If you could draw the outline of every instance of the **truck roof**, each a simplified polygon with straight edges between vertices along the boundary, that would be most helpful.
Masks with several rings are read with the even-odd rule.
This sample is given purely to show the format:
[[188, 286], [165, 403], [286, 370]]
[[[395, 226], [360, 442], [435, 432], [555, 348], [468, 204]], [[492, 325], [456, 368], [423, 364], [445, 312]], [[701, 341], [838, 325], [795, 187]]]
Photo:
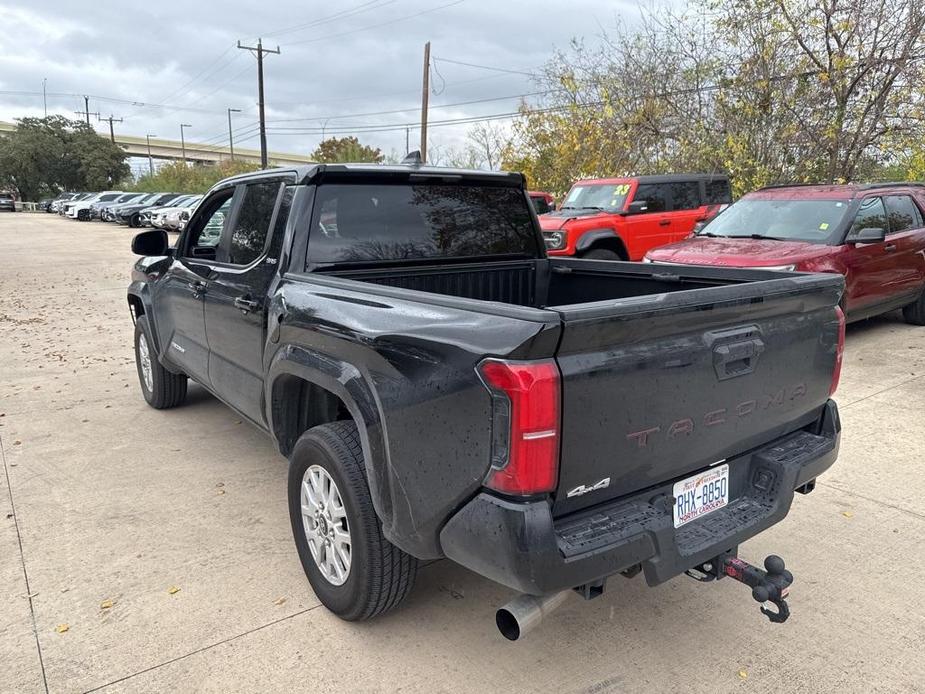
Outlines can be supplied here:
[[359, 178], [370, 176], [390, 176], [403, 177], [413, 175], [437, 178], [443, 177], [449, 180], [466, 179], [476, 181], [492, 181], [502, 185], [518, 186], [523, 187], [525, 178], [519, 173], [477, 170], [409, 164], [386, 165], [371, 163], [339, 163], [335, 164], [312, 164], [275, 168], [232, 176], [217, 183], [216, 188], [243, 181], [290, 172], [295, 176], [297, 184], [306, 184], [315, 182], [327, 175], [334, 175], [338, 177], [355, 175]]

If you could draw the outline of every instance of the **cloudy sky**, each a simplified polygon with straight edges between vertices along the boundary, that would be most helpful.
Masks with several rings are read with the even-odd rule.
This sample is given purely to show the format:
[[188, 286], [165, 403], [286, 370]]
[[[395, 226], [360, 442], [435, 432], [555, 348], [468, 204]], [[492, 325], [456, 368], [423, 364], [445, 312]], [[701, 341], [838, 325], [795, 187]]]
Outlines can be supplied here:
[[[423, 43], [432, 41], [431, 145], [460, 148], [471, 125], [440, 122], [515, 112], [520, 96], [540, 89], [529, 75], [575, 36], [594, 44], [602, 29], [619, 20], [632, 24], [639, 13], [636, 1], [562, 0], [342, 0], [338, 2], [247, 2], [240, 0], [207, 3], [166, 0], [141, 3], [31, 0], [27, 2], [0, 3], [0, 120], [43, 113], [42, 86], [46, 79], [48, 112], [72, 116], [83, 107], [83, 94], [90, 95], [90, 111], [124, 120], [114, 125], [119, 133], [179, 139], [179, 123], [188, 123], [187, 140], [225, 145], [228, 141], [226, 108], [240, 108], [233, 116], [236, 145], [257, 149], [256, 62], [251, 53], [235, 48], [237, 40], [252, 45], [260, 35], [266, 46], [280, 47], [281, 55], [266, 56], [266, 94], [269, 150], [308, 154], [324, 135], [353, 135], [385, 151], [405, 152], [405, 126], [419, 121]], [[420, 131], [411, 128], [412, 150]], [[109, 124], [94, 122], [102, 133]]]

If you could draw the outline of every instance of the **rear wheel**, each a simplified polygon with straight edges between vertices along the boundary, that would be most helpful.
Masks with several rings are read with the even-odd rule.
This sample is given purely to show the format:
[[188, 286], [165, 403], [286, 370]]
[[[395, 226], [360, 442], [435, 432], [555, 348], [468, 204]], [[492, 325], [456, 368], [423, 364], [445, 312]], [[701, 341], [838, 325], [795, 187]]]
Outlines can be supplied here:
[[592, 249], [584, 254], [582, 258], [601, 260], [613, 260], [611, 261], [624, 260], [619, 253], [608, 249]]
[[903, 308], [903, 315], [906, 322], [915, 325], [925, 325], [925, 290], [917, 300]]
[[380, 522], [374, 510], [367, 483], [362, 451], [356, 426], [352, 421], [340, 421], [313, 427], [299, 438], [290, 457], [288, 491], [291, 524], [298, 553], [304, 570], [317, 597], [329, 610], [345, 620], [354, 621], [366, 620], [395, 607], [405, 599], [413, 587], [418, 565], [417, 559], [393, 545], [383, 536]]
[[143, 396], [148, 404], [156, 409], [166, 409], [178, 406], [185, 400], [188, 382], [185, 375], [171, 373], [159, 363], [147, 321], [143, 314], [137, 318], [135, 329], [135, 349], [136, 365]]
[[142, 227], [140, 214], [136, 213], [131, 215], [129, 219], [129, 226], [133, 228], [137, 228]]

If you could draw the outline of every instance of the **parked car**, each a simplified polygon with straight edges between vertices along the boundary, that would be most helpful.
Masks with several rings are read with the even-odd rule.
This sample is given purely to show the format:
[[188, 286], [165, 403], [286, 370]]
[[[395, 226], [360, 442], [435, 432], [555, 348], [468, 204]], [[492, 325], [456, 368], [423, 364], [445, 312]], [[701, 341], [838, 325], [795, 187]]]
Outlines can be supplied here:
[[63, 206], [68, 202], [81, 199], [90, 195], [89, 193], [63, 193], [53, 200], [50, 207], [50, 212], [61, 214]]
[[142, 226], [150, 226], [156, 228], [165, 228], [164, 224], [167, 216], [173, 209], [185, 205], [187, 201], [197, 196], [189, 194], [185, 194], [168, 201], [165, 205], [147, 208], [140, 213]]
[[795, 185], [768, 187], [744, 196], [707, 225], [695, 237], [648, 252], [647, 259], [654, 262], [710, 265], [837, 273], [845, 276], [847, 288], [841, 304], [850, 321], [901, 308], [907, 321], [919, 325], [925, 324], [925, 184], [907, 183], [879, 183], [866, 185]]
[[117, 214], [122, 207], [141, 205], [143, 207], [149, 204], [158, 197], [158, 193], [141, 193], [138, 197], [126, 202], [109, 204], [101, 209], [101, 220], [109, 222], [114, 222], [118, 221]]
[[16, 210], [15, 203], [15, 199], [13, 195], [8, 193], [0, 193], [0, 210], [5, 210], [13, 212], [17, 211]]
[[555, 204], [553, 195], [547, 192], [535, 191], [528, 191], [528, 194], [537, 214], [545, 214], [555, 210]]
[[139, 256], [126, 297], [135, 326], [135, 351], [141, 394], [154, 409], [176, 407], [185, 400], [188, 378], [196, 381], [272, 437], [281, 453], [289, 457], [289, 509], [298, 556], [319, 601], [345, 620], [364, 620], [397, 606], [411, 590], [419, 561], [445, 557], [524, 594], [497, 612], [497, 624], [507, 638], [516, 639], [567, 595], [599, 596], [609, 576], [643, 574], [652, 586], [689, 571], [749, 582], [752, 597], [776, 605], [765, 612], [774, 622], [787, 619], [786, 591], [792, 577], [778, 557], [767, 558], [764, 571], [736, 557], [738, 545], [786, 517], [796, 491], [808, 492], [837, 456], [840, 426], [834, 401], [844, 344], [844, 320], [837, 303], [844, 286], [842, 277], [694, 267], [668, 271], [656, 265], [548, 257], [521, 175], [412, 166], [314, 165], [246, 174], [221, 181], [202, 199], [174, 248], [160, 229], [137, 234], [131, 246]]
[[136, 228], [142, 225], [141, 213], [148, 208], [159, 207], [181, 195], [178, 193], [157, 193], [144, 200], [122, 205], [114, 209], [115, 221], [121, 224], [126, 224], [131, 227]]
[[83, 200], [70, 204], [66, 212], [66, 216], [82, 221], [89, 221], [92, 217], [92, 205], [99, 203], [110, 203], [125, 195], [123, 191], [104, 191]]
[[94, 193], [82, 193], [69, 200], [63, 201], [59, 208], [58, 213], [63, 216], [69, 216], [71, 208], [76, 206], [95, 201], [101, 193]]
[[90, 215], [91, 219], [102, 219], [104, 209], [113, 206], [132, 202], [141, 198], [143, 193], [134, 192], [130, 193], [125, 193], [110, 201], [98, 201], [90, 204]]
[[731, 201], [731, 191], [728, 177], [719, 175], [694, 174], [586, 180], [576, 182], [570, 190], [559, 210], [539, 217], [549, 255], [566, 255], [609, 260], [641, 260], [648, 250], [685, 238], [691, 234], [696, 224], [712, 217]]
[[171, 231], [177, 231], [182, 230], [193, 212], [203, 196], [201, 195], [193, 195], [181, 205], [171, 208], [166, 211], [162, 228]]

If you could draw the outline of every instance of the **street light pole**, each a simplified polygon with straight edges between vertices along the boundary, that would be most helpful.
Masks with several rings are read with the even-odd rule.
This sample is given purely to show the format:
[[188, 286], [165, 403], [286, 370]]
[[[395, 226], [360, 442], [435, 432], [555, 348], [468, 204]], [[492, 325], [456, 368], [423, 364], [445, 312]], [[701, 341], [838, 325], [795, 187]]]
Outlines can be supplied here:
[[189, 124], [181, 123], [180, 125], [181, 141], [181, 147], [182, 157], [184, 164], [187, 162], [186, 156], [185, 149], [184, 128], [193, 127]]
[[47, 78], [43, 78], [43, 99], [44, 113], [44, 117], [47, 118], [47, 101], [46, 88]]
[[155, 135], [147, 134], [146, 137], [147, 143], [147, 147], [149, 163], [149, 174], [153, 176], [154, 171], [153, 168], [153, 161], [151, 153], [150, 137], [158, 137]]
[[228, 125], [229, 141], [230, 157], [233, 162], [234, 160], [233, 138], [232, 127], [232, 122], [231, 115], [233, 112], [240, 113], [242, 109], [231, 108], [227, 108], [228, 116]]

